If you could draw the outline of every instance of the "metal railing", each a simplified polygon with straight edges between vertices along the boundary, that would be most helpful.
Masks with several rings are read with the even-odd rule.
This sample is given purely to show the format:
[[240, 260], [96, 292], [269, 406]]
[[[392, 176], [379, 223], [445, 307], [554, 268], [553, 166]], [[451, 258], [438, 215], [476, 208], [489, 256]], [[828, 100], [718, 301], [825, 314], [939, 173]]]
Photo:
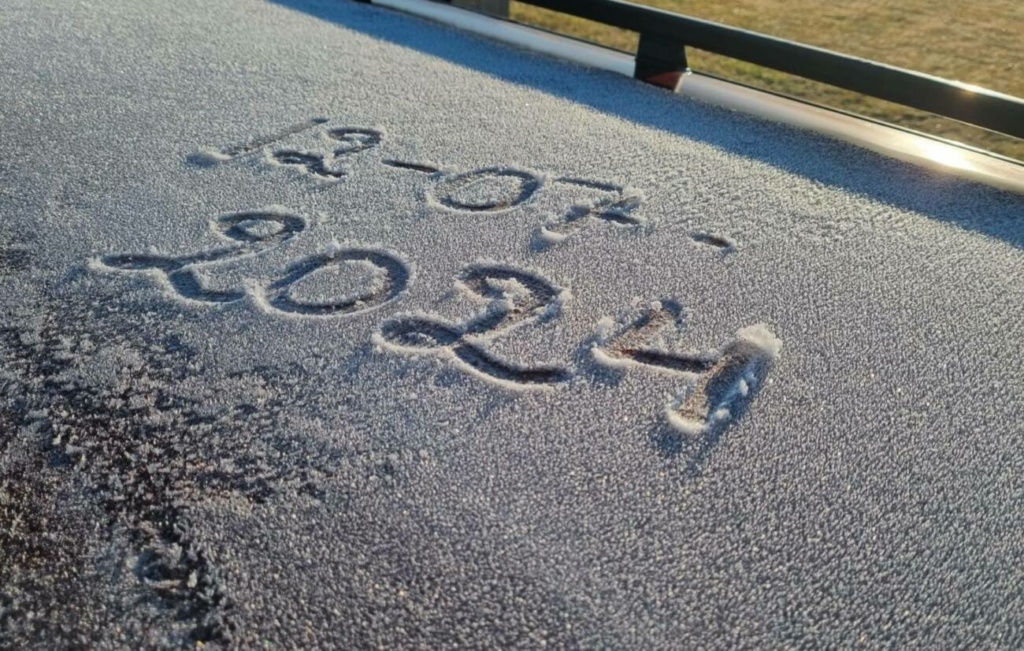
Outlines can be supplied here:
[[509, 0], [450, 0], [451, 4], [458, 7], [469, 9], [502, 17], [509, 18]]
[[[640, 35], [634, 77], [675, 91], [688, 70], [686, 48], [690, 47], [750, 63], [927, 112], [1024, 140], [1024, 100], [992, 91], [933, 76], [737, 28], [618, 0], [520, 0], [520, 2], [636, 32]], [[455, 5], [508, 17], [508, 0], [448, 0]]]

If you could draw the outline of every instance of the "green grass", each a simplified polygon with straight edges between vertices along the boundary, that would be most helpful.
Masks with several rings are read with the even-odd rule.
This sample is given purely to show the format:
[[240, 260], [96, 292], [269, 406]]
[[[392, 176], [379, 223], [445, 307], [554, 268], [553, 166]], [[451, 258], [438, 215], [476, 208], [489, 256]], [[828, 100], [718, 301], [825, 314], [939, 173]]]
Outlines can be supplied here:
[[[634, 0], [645, 4], [805, 43], [991, 89], [1019, 97], [1024, 95], [1024, 3], [1019, 0], [982, 0], [940, 3], [927, 0], [850, 0], [840, 3], [823, 3], [817, 0], [734, 0], [726, 3], [709, 0]], [[929, 114], [756, 66], [695, 50], [689, 56], [691, 68], [767, 89], [850, 111], [1024, 160], [1024, 142]], [[628, 51], [636, 51], [637, 34], [513, 2], [512, 18]]]

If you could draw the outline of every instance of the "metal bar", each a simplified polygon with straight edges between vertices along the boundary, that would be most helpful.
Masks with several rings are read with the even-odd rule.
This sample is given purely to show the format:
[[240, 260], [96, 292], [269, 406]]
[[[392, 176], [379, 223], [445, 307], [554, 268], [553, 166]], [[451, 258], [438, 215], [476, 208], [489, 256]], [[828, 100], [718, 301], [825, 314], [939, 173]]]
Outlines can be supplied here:
[[461, 8], [468, 9], [506, 18], [509, 17], [509, 0], [450, 0], [452, 5]]
[[685, 45], [791, 74], [953, 119], [1015, 137], [1024, 139], [1024, 100], [992, 91], [819, 48], [619, 0], [520, 0], [525, 3], [641, 33], [642, 38], [651, 36], [674, 40]]
[[641, 35], [635, 63], [634, 77], [648, 83], [674, 91], [678, 90], [680, 84], [688, 69], [685, 47], [678, 39], [673, 39], [648, 33]]

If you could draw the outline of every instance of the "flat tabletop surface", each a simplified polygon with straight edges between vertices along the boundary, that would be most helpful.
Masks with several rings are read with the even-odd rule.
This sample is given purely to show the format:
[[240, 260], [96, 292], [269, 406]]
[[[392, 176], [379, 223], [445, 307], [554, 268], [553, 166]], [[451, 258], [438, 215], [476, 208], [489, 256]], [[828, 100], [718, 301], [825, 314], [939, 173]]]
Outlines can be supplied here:
[[831, 140], [687, 100], [621, 77], [532, 55], [380, 8], [342, 0], [0, 1], [0, 622], [0, 648], [450, 648], [1020, 647], [1024, 642], [1024, 254], [1024, 198], [897, 162]]

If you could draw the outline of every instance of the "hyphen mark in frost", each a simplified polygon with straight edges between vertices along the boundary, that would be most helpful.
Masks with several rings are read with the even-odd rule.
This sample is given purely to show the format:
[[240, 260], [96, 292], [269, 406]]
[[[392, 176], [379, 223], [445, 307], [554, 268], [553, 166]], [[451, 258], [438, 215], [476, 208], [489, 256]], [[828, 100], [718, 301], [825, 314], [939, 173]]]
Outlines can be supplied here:
[[427, 174], [435, 174], [439, 172], [440, 168], [424, 163], [420, 163], [401, 161], [394, 159], [386, 159], [381, 162], [385, 165], [398, 169], [412, 171]]
[[490, 301], [484, 312], [462, 324], [452, 324], [436, 317], [404, 316], [385, 322], [378, 336], [380, 341], [391, 348], [413, 353], [450, 355], [465, 369], [508, 386], [526, 387], [555, 385], [571, 379], [572, 371], [561, 366], [543, 366], [529, 367], [500, 359], [487, 351], [484, 346], [486, 340], [529, 321], [541, 320], [550, 315], [561, 298], [562, 292], [546, 280], [532, 273], [500, 265], [471, 266], [458, 279], [471, 292]]
[[736, 245], [734, 241], [726, 237], [703, 232], [699, 232], [691, 236], [692, 240], [698, 243], [707, 245], [730, 253], [736, 249]]
[[182, 298], [212, 304], [233, 302], [246, 297], [243, 290], [212, 290], [205, 287], [199, 269], [236, 258], [263, 253], [288, 241], [305, 230], [307, 222], [299, 216], [284, 213], [260, 211], [249, 211], [219, 216], [210, 227], [220, 235], [238, 243], [236, 246], [216, 248], [184, 256], [165, 256], [153, 254], [118, 254], [105, 256], [100, 259], [101, 264], [110, 269], [129, 272], [157, 272], [163, 275], [174, 292]]

